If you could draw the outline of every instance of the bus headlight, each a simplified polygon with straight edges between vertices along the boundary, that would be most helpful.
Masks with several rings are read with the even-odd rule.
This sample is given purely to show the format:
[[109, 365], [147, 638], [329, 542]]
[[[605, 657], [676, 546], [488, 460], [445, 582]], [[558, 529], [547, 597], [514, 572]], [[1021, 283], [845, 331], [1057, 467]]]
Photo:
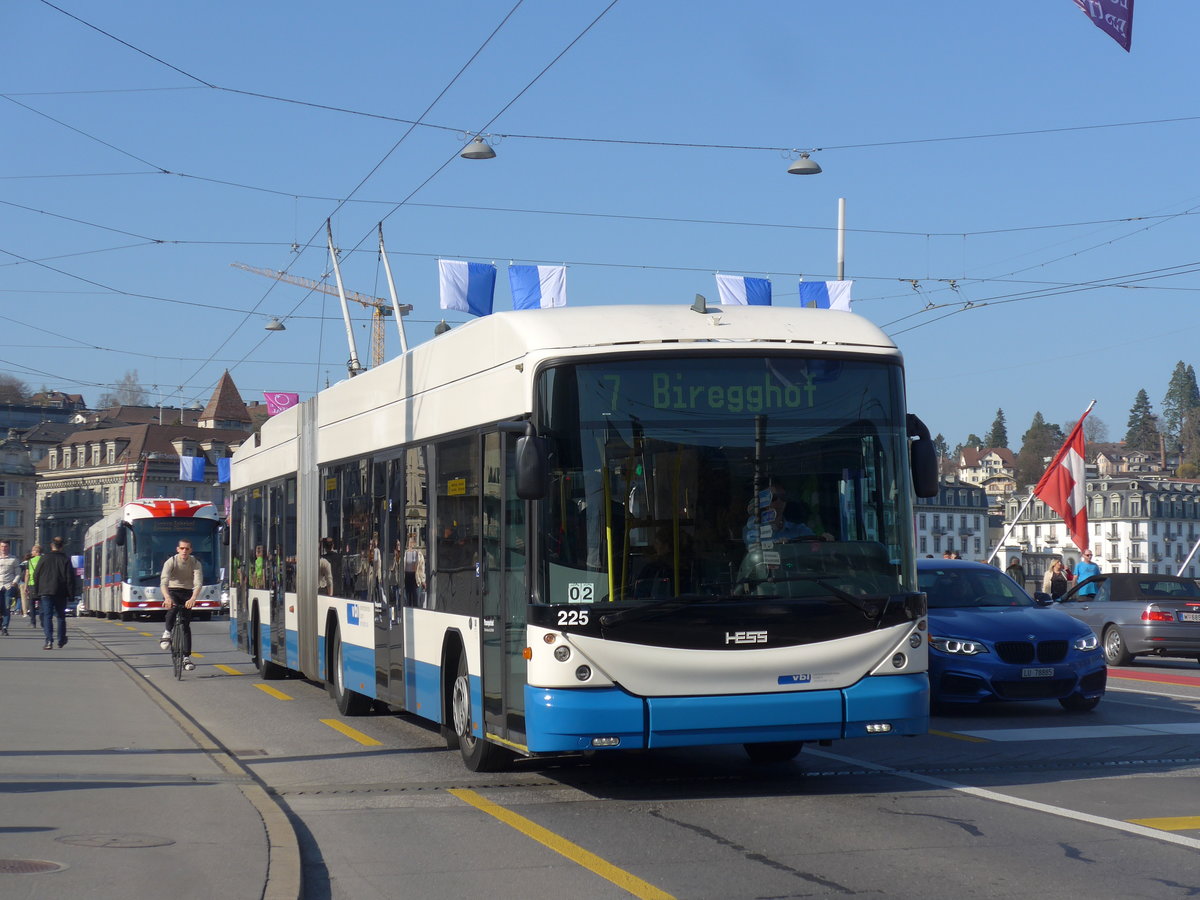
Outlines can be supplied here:
[[565, 645], [559, 645], [553, 652], [554, 658], [560, 662], [565, 662], [571, 657], [571, 651], [569, 647]]
[[590, 666], [582, 665], [575, 670], [575, 677], [580, 681], [586, 681], [591, 678], [592, 672]]

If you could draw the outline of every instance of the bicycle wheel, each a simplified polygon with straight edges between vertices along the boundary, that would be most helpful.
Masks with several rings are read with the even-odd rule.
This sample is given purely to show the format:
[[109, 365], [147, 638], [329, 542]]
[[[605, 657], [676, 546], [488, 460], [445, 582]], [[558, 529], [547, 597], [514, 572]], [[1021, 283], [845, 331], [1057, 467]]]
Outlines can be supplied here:
[[174, 675], [177, 680], [181, 680], [184, 669], [184, 653], [183, 649], [184, 635], [182, 610], [177, 610], [171, 633], [171, 651]]

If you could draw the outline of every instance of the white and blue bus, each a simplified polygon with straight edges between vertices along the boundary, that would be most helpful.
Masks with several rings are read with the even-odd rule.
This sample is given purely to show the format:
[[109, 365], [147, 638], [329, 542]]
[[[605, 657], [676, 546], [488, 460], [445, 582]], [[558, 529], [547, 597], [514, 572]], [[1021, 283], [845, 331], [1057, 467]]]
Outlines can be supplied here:
[[78, 613], [124, 620], [136, 618], [165, 619], [160, 588], [161, 571], [165, 562], [175, 554], [178, 540], [187, 540], [192, 543], [194, 556], [202, 566], [204, 586], [195, 608], [194, 618], [207, 619], [223, 610], [224, 574], [221, 532], [224, 522], [213, 503], [172, 498], [138, 498], [87, 528], [84, 542], [83, 598]]
[[231, 636], [269, 678], [295, 673], [326, 683], [342, 714], [361, 714], [378, 703], [434, 721], [474, 771], [501, 766], [514, 755], [741, 743], [754, 760], [790, 759], [805, 741], [925, 732], [928, 722], [926, 618], [915, 570], [913, 495], [936, 492], [936, 461], [927, 429], [906, 411], [901, 355], [880, 329], [852, 314], [811, 309], [728, 307], [704, 314], [686, 306], [621, 306], [505, 312], [472, 321], [270, 419], [233, 457]]

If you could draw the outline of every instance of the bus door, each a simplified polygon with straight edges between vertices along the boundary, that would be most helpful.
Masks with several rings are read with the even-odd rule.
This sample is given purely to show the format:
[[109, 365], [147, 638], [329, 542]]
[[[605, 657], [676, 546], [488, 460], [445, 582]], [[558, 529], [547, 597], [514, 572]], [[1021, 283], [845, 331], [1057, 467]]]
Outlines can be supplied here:
[[516, 497], [514, 456], [517, 435], [508, 433], [491, 433], [483, 435], [481, 559], [484, 567], [481, 628], [483, 645], [482, 672], [484, 731], [508, 743], [524, 746], [526, 741], [525, 704], [526, 662], [522, 654], [526, 643], [526, 560], [525, 503]]
[[405, 463], [402, 454], [385, 459], [376, 458], [373, 468], [372, 520], [378, 528], [380, 561], [377, 587], [372, 588], [372, 601], [375, 611], [377, 678], [378, 697], [394, 706], [405, 709], [405, 614], [406, 598], [404, 572], [404, 548], [407, 544], [405, 481]]

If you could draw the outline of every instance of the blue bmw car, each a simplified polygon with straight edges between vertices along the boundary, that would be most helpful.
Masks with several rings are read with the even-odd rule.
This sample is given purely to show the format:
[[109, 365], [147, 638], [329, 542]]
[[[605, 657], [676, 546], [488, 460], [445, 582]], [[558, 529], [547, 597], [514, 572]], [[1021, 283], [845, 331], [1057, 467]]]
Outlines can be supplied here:
[[929, 671], [932, 701], [937, 704], [974, 703], [997, 700], [1057, 700], [1066, 710], [1083, 711], [1095, 708], [1106, 689], [1107, 669], [1098, 637], [1086, 624], [1056, 609], [1043, 608], [1002, 571], [986, 564], [957, 560], [918, 559], [919, 586], [928, 598], [929, 644]]

